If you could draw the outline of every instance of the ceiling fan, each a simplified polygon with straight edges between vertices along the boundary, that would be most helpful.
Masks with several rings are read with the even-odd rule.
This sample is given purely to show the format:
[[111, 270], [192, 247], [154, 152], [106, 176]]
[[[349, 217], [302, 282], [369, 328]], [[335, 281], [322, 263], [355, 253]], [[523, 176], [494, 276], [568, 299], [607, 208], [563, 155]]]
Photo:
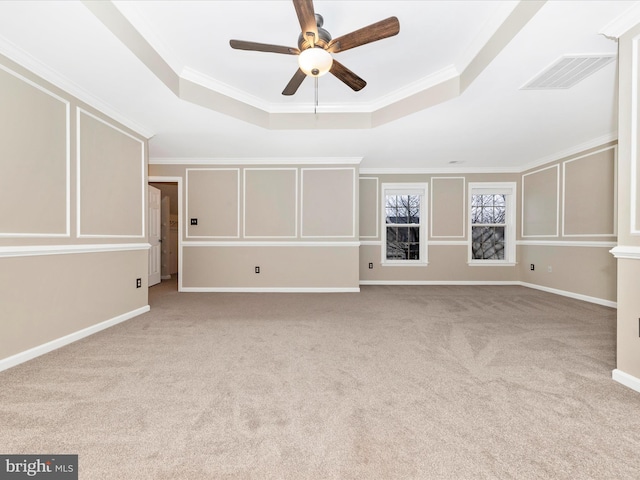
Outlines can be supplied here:
[[399, 20], [395, 17], [390, 17], [337, 38], [333, 39], [328, 31], [323, 28], [323, 19], [321, 15], [315, 13], [312, 0], [293, 0], [294, 7], [301, 27], [301, 32], [298, 39], [298, 48], [238, 40], [230, 40], [230, 46], [235, 49], [294, 55], [298, 55], [299, 67], [283, 91], [282, 95], [293, 95], [307, 76], [318, 77], [329, 72], [355, 91], [359, 91], [367, 85], [365, 81], [333, 58], [331, 54], [337, 53], [369, 43], [393, 36], [399, 33]]

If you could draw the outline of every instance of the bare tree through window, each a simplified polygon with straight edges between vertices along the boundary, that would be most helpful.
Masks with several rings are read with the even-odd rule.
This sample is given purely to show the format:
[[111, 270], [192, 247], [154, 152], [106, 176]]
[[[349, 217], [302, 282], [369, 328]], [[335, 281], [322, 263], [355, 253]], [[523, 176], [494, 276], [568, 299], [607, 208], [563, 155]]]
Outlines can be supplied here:
[[389, 260], [420, 260], [420, 195], [386, 195], [385, 207], [386, 239], [386, 258]]
[[505, 252], [506, 214], [506, 195], [502, 194], [474, 194], [472, 197], [471, 207], [472, 241], [472, 259], [493, 260], [505, 260]]

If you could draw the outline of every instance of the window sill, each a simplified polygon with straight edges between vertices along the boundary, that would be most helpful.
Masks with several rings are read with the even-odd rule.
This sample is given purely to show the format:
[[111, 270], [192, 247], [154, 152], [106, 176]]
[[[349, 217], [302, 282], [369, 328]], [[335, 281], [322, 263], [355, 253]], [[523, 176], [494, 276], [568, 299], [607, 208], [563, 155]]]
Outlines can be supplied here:
[[423, 267], [428, 266], [428, 262], [418, 261], [401, 261], [397, 262], [382, 262], [381, 265], [383, 267]]
[[471, 262], [467, 262], [469, 266], [474, 266], [472, 267], [479, 266], [496, 266], [501, 267], [499, 266], [510, 267], [515, 266], [518, 264], [516, 262], [500, 261], [469, 261]]

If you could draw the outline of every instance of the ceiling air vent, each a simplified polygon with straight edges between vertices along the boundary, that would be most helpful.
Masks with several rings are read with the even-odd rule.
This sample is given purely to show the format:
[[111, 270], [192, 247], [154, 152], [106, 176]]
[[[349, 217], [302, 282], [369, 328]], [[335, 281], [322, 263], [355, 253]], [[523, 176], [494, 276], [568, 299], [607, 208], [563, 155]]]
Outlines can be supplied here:
[[535, 77], [520, 89], [568, 89], [606, 65], [615, 60], [615, 55], [598, 55], [564, 56], [562, 57]]

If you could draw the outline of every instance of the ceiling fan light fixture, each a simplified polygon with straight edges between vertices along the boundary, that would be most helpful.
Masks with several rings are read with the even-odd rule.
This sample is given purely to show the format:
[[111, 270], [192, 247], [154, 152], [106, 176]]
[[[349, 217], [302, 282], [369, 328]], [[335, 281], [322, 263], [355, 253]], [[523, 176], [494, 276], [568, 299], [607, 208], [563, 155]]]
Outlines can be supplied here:
[[330, 53], [320, 47], [316, 47], [312, 48], [309, 48], [301, 52], [298, 57], [298, 63], [301, 70], [308, 76], [317, 77], [321, 76], [329, 72], [333, 63], [333, 59]]

